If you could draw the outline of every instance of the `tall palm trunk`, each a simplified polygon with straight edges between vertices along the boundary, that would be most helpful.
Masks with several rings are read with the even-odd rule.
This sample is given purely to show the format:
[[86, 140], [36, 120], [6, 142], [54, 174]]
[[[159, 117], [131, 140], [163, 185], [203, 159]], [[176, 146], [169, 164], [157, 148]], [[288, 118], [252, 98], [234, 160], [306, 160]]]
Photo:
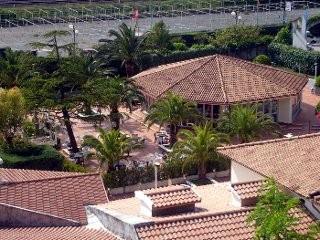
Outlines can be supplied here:
[[[73, 131], [70, 119], [70, 115], [69, 114], [66, 106], [65, 105], [62, 109], [63, 116], [64, 122], [65, 125], [68, 133], [70, 143], [72, 150], [74, 153], [79, 152], [79, 148], [78, 150], [77, 144]], [[60, 84], [60, 100], [63, 101], [65, 97], [64, 88], [63, 84]]]
[[134, 74], [134, 63], [131, 61], [129, 61], [125, 63], [125, 67], [127, 76], [129, 78], [133, 76]]
[[118, 130], [120, 129], [120, 114], [118, 109], [116, 108], [112, 109], [111, 109], [110, 115], [110, 119], [112, 124], [113, 129]]
[[205, 162], [202, 158], [200, 161], [199, 159], [198, 170], [198, 177], [200, 180], [204, 180], [206, 179], [206, 175]]
[[64, 120], [64, 124], [65, 124], [68, 134], [70, 143], [72, 150], [74, 153], [79, 152], [79, 150], [77, 146], [77, 144], [73, 131], [72, 126], [70, 121], [70, 117], [68, 111], [66, 107], [63, 107], [62, 111]]
[[176, 126], [174, 124], [170, 124], [170, 146], [171, 148], [174, 144], [175, 143], [177, 142], [177, 137]]

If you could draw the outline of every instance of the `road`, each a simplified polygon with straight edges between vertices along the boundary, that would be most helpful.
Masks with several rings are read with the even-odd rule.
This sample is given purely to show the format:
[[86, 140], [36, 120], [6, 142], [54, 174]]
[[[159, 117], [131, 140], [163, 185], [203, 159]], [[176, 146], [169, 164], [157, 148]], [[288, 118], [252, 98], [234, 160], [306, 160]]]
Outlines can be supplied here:
[[[181, 16], [177, 17], [147, 18], [138, 19], [138, 32], [141, 34], [149, 30], [152, 22], [153, 24], [161, 19], [168, 25], [171, 33], [194, 31], [221, 29], [232, 25], [236, 23], [235, 18], [229, 13], [219, 13], [215, 14], [209, 14]], [[27, 50], [31, 48], [27, 44], [34, 41], [43, 41], [41, 35], [49, 31], [60, 29], [68, 30], [68, 23], [60, 24], [49, 24], [30, 26], [20, 27], [4, 28], [0, 29], [0, 48], [9, 46], [13, 49], [18, 50]], [[116, 29], [123, 22], [130, 25], [134, 24], [132, 20], [107, 20], [109, 21], [78, 22], [74, 25], [79, 32], [76, 37], [76, 40], [81, 48], [91, 47], [97, 43], [99, 39], [103, 39], [108, 38], [108, 31], [111, 29]], [[283, 19], [283, 11], [265, 11], [258, 14], [255, 11], [248, 14], [239, 13], [241, 16], [241, 21], [246, 25], [259, 25], [281, 23]], [[304, 10], [295, 10], [286, 13], [287, 21], [292, 21], [303, 15]], [[310, 16], [320, 13], [320, 8], [310, 8]], [[73, 41], [71, 36], [67, 38], [61, 39], [61, 44]]]

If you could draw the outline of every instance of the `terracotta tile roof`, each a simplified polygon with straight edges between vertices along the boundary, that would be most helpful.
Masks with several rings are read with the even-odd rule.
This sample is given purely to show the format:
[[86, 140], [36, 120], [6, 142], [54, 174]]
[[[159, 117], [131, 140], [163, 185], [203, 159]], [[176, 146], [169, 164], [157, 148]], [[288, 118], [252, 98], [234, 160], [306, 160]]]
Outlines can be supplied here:
[[172, 185], [174, 186], [162, 187], [155, 189], [151, 189], [143, 191], [144, 195], [146, 195], [151, 200], [153, 204], [153, 208], [163, 208], [171, 206], [175, 206], [199, 202], [201, 201], [201, 198], [193, 191], [191, 187], [182, 185]]
[[[176, 220], [172, 219], [140, 224], [136, 226], [136, 231], [139, 239], [142, 240], [146, 239], [151, 240], [155, 239], [160, 240], [168, 239], [172, 240], [179, 239], [219, 239], [223, 240], [228, 239], [237, 239], [242, 240], [249, 239], [253, 239], [254, 231], [253, 227], [246, 224], [247, 217], [251, 210], [249, 208], [245, 210], [243, 209], [237, 211], [208, 214], [201, 216], [191, 216]], [[297, 229], [300, 233], [306, 233], [308, 229], [308, 225], [314, 220], [303, 212], [295, 215], [301, 219]]]
[[303, 77], [268, 66], [254, 63], [240, 59], [221, 55], [212, 55], [214, 56], [203, 57], [161, 66], [147, 70], [133, 77], [139, 86], [143, 87], [145, 94], [155, 98], [160, 98], [166, 95], [167, 91], [170, 90], [177, 94], [182, 95], [186, 100], [202, 103], [220, 104], [223, 103], [236, 103], [252, 101], [257, 101], [294, 95], [301, 91], [308, 81], [308, 77]]
[[218, 151], [222, 154], [250, 169], [266, 177], [274, 177], [278, 182], [294, 192], [303, 196], [307, 197], [311, 194], [320, 190], [320, 163], [319, 158], [320, 154], [320, 150], [319, 146], [320, 142], [320, 133], [315, 134], [311, 134], [295, 137], [256, 142], [219, 148]]
[[1, 240], [70, 240], [74, 239], [74, 240], [78, 239], [85, 240], [114, 240], [118, 238], [107, 232], [102, 230], [89, 229], [84, 227], [43, 227], [41, 228], [0, 228], [0, 232]]
[[240, 183], [236, 184], [232, 184], [232, 186], [234, 190], [239, 196], [242, 199], [254, 198], [258, 197], [258, 192], [261, 187], [262, 187], [263, 181], [253, 181], [255, 182]]
[[213, 184], [201, 186], [197, 186], [193, 188], [196, 193], [200, 196], [202, 202], [198, 202], [194, 205], [196, 206], [195, 212], [175, 215], [163, 216], [148, 217], [142, 214], [141, 213], [141, 203], [139, 199], [134, 197], [119, 200], [111, 201], [106, 204], [102, 204], [99, 206], [121, 214], [138, 217], [142, 217], [145, 219], [159, 220], [162, 219], [179, 218], [177, 217], [183, 218], [187, 216], [192, 215], [202, 214], [206, 212], [211, 213], [240, 209], [232, 204], [232, 195], [229, 190], [228, 192], [229, 182], [225, 183]]
[[84, 206], [86, 205], [104, 203], [108, 202], [105, 190], [101, 178], [100, 174], [80, 174], [82, 175], [67, 176], [63, 176], [59, 178], [55, 177], [50, 179], [46, 179], [9, 183], [0, 184], [0, 203], [7, 204], [26, 209], [75, 221], [82, 225], [87, 224], [87, 220]]
[[38, 180], [52, 178], [58, 178], [66, 176], [71, 176], [80, 175], [84, 173], [72, 173], [68, 172], [50, 171], [34, 170], [18, 169], [14, 169], [0, 168], [0, 181], [5, 180], [11, 182], [18, 182], [34, 180]]

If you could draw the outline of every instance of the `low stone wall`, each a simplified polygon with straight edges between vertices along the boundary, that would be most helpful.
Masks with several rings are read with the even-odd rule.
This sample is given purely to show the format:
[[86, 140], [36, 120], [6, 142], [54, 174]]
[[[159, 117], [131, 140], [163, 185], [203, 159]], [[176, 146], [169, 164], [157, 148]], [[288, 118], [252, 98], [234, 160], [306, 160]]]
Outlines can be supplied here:
[[[109, 194], [115, 195], [120, 194], [126, 193], [130, 193], [134, 192], [138, 190], [143, 190], [153, 188], [155, 187], [155, 182], [153, 181], [154, 182], [143, 183], [122, 187], [117, 188], [113, 188], [109, 190]], [[192, 175], [185, 178], [182, 177], [158, 181], [157, 185], [160, 187], [185, 183], [187, 181], [193, 180], [198, 178], [198, 175]], [[224, 171], [208, 173], [207, 172], [207, 177], [210, 178], [217, 178], [226, 177], [230, 175], [230, 170], [226, 170]]]

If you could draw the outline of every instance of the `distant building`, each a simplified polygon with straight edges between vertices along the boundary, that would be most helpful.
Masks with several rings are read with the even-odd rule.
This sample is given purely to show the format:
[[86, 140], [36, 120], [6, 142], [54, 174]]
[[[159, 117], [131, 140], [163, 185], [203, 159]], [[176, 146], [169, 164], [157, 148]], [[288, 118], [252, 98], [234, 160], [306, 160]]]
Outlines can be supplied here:
[[228, 109], [231, 105], [251, 103], [261, 103], [261, 111], [269, 115], [277, 122], [292, 123], [295, 117], [299, 114], [302, 95], [301, 91], [308, 82], [308, 78], [304, 76], [300, 76], [273, 67], [223, 55], [213, 55], [159, 66], [142, 72], [133, 77], [137, 84], [142, 87], [142, 91], [146, 97], [147, 103], [146, 109], [158, 99], [164, 97], [170, 91], [181, 96], [188, 101], [193, 101], [197, 103], [199, 112], [207, 119], [213, 119], [218, 117], [220, 113]]

